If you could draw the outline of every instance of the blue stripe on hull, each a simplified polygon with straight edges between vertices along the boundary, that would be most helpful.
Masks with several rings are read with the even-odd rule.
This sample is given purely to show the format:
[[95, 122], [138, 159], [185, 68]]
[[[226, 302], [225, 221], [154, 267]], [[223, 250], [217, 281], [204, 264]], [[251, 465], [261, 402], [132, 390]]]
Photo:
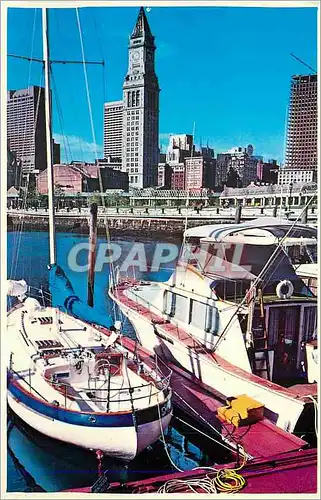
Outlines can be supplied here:
[[133, 427], [134, 423], [132, 413], [112, 414], [87, 413], [75, 411], [71, 411], [58, 407], [52, 406], [44, 401], [42, 401], [20, 389], [17, 384], [9, 382], [8, 389], [12, 396], [27, 407], [36, 412], [52, 419], [75, 425], [90, 427]]

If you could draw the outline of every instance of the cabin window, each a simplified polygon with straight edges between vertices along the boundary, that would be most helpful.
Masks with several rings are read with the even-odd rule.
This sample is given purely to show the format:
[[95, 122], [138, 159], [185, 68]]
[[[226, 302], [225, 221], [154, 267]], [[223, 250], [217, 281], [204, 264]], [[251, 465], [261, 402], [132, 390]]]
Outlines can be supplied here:
[[175, 318], [181, 321], [186, 321], [186, 313], [188, 309], [188, 298], [176, 294], [176, 301]]
[[317, 320], [316, 307], [304, 307], [303, 325], [302, 334], [302, 341], [305, 342], [312, 340], [316, 336]]
[[180, 295], [167, 291], [166, 302], [166, 306], [165, 313], [174, 318], [181, 321], [186, 321], [186, 312], [188, 308], [188, 299]]
[[190, 322], [192, 326], [202, 330], [206, 329], [205, 328], [206, 306], [206, 304], [193, 300], [192, 299], [191, 306], [191, 320]]
[[56, 377], [59, 379], [65, 378], [69, 378], [70, 374], [69, 372], [65, 372], [61, 373], [55, 373]]
[[217, 322], [218, 314], [216, 308], [200, 302], [193, 300], [191, 302], [190, 320], [190, 324], [198, 329], [205, 330], [212, 333], [217, 333]]
[[284, 340], [285, 344], [294, 344], [298, 339], [299, 328], [300, 306], [288, 306], [286, 307], [269, 307], [269, 318], [268, 337], [269, 347], [274, 348], [279, 343]]
[[171, 293], [173, 292], [166, 291], [165, 302], [165, 313], [171, 316], [174, 316], [175, 310], [175, 294]]

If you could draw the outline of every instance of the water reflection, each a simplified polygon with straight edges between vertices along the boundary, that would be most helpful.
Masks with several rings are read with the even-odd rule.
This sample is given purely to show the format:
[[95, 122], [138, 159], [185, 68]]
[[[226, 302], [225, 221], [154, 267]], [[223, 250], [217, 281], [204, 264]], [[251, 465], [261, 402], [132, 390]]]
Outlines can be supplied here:
[[[51, 492], [91, 485], [97, 480], [97, 464], [95, 454], [89, 451], [51, 439], [32, 429], [18, 418], [8, 408], [8, 456], [7, 489], [10, 492], [22, 491], [27, 492], [37, 492], [42, 491]], [[187, 470], [200, 466], [211, 466], [221, 460], [226, 461], [227, 457], [222, 456], [222, 450], [212, 444], [207, 443], [201, 438], [177, 424], [174, 417], [173, 423], [165, 434], [167, 450], [172, 460], [180, 469]], [[118, 481], [122, 483], [168, 473], [175, 470], [169, 461], [164, 449], [164, 443], [160, 440], [147, 449], [127, 465], [120, 461], [105, 457], [103, 463], [103, 469], [108, 471], [109, 482]]]

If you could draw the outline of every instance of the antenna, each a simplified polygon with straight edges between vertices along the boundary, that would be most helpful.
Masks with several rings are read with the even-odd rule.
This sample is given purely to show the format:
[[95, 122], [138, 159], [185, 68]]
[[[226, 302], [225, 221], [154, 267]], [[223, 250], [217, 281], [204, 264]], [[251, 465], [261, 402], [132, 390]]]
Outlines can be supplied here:
[[295, 55], [292, 53], [290, 53], [290, 55], [301, 63], [305, 66], [307, 67], [315, 73], [317, 73], [315, 69], [314, 69], [310, 66]]

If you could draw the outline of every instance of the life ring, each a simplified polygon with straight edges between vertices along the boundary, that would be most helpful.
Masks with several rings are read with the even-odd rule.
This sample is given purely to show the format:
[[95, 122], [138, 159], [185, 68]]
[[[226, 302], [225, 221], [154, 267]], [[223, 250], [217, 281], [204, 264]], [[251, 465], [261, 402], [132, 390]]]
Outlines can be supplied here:
[[291, 281], [287, 280], [284, 280], [279, 282], [276, 288], [276, 293], [279, 299], [286, 299], [290, 298], [293, 294], [294, 290], [294, 287]]

